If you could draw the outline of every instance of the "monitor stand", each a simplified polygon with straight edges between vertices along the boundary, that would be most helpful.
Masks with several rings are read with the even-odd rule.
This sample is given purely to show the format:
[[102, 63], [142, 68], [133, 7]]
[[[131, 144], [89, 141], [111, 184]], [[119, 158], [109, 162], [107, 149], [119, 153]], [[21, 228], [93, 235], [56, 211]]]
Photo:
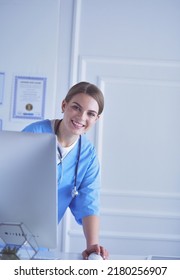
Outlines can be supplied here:
[[22, 223], [0, 223], [0, 260], [27, 259], [33, 259], [38, 252], [39, 248], [35, 239], [33, 235], [26, 226]]

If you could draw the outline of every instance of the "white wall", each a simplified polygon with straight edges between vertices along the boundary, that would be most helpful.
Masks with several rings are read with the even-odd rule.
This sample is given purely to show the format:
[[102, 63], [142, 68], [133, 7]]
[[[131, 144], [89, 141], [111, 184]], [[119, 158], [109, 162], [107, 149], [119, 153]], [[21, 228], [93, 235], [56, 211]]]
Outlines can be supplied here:
[[[179, 123], [180, 115], [178, 107], [180, 100], [179, 90], [180, 82], [180, 55], [179, 51], [180, 43], [179, 31], [180, 17], [180, 2], [168, 0], [164, 1], [118, 0], [107, 1], [95, 0], [74, 0], [73, 44], [71, 81], [88, 80], [98, 84], [103, 90], [105, 97], [105, 109], [102, 119], [91, 137], [97, 148], [101, 164], [102, 180], [101, 242], [109, 249], [111, 254], [147, 255], [151, 254], [178, 255], [180, 248], [180, 240], [179, 236], [180, 228], [180, 192], [179, 188], [180, 178], [179, 172], [180, 158], [179, 142], [180, 138]], [[82, 232], [69, 215], [67, 221], [66, 242], [64, 250], [70, 250], [77, 251], [83, 249]]]
[[[29, 1], [19, 0], [8, 1], [0, 0], [0, 36], [1, 40], [0, 49], [0, 72], [5, 72], [5, 85], [3, 103], [0, 107], [0, 117], [3, 121], [3, 129], [10, 130], [21, 130], [29, 121], [25, 120], [11, 119], [12, 113], [13, 91], [14, 81], [14, 77], [18, 75], [34, 77], [47, 77], [47, 85], [45, 103], [45, 118], [52, 118], [55, 114], [55, 102], [56, 98], [58, 57], [60, 18], [59, 14], [60, 10], [60, 0], [37, 0], [39, 1], [33, 0]], [[30, 122], [35, 120], [30, 120]]]

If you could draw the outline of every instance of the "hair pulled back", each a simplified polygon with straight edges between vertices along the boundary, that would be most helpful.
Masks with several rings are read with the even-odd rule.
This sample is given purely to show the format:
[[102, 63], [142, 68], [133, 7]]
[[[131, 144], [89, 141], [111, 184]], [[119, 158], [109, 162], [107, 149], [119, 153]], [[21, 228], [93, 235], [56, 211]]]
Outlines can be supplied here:
[[65, 98], [65, 101], [68, 102], [76, 95], [80, 93], [86, 94], [90, 96], [95, 99], [98, 104], [99, 108], [98, 114], [99, 116], [102, 112], [104, 108], [104, 98], [103, 94], [99, 88], [95, 85], [88, 82], [79, 82], [70, 88]]

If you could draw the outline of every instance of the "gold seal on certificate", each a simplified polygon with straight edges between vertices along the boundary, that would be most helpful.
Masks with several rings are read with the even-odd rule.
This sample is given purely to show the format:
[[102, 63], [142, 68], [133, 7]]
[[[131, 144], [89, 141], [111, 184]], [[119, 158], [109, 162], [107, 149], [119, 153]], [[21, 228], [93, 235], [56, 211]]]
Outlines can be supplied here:
[[33, 105], [31, 104], [26, 104], [25, 108], [26, 108], [27, 111], [31, 111], [33, 109]]

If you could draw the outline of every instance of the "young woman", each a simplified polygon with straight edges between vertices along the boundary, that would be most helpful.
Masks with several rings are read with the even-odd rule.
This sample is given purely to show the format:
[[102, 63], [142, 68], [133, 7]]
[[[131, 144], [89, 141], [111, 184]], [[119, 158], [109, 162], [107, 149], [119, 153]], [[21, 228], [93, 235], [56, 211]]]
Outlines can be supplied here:
[[80, 82], [72, 87], [69, 91], [62, 103], [61, 108], [64, 115], [62, 120], [45, 120], [33, 123], [26, 127], [23, 131], [38, 133], [55, 133], [57, 137], [57, 157], [58, 179], [58, 219], [61, 220], [67, 208], [69, 207], [77, 222], [83, 226], [83, 229], [86, 240], [87, 247], [82, 253], [84, 259], [87, 259], [90, 254], [94, 252], [101, 255], [104, 259], [108, 259], [108, 252], [104, 247], [99, 245], [99, 202], [100, 190], [99, 169], [99, 165], [94, 146], [90, 142], [86, 137], [85, 134], [96, 122], [99, 118], [104, 108], [104, 100], [103, 95], [97, 86], [94, 85], [87, 82]]

